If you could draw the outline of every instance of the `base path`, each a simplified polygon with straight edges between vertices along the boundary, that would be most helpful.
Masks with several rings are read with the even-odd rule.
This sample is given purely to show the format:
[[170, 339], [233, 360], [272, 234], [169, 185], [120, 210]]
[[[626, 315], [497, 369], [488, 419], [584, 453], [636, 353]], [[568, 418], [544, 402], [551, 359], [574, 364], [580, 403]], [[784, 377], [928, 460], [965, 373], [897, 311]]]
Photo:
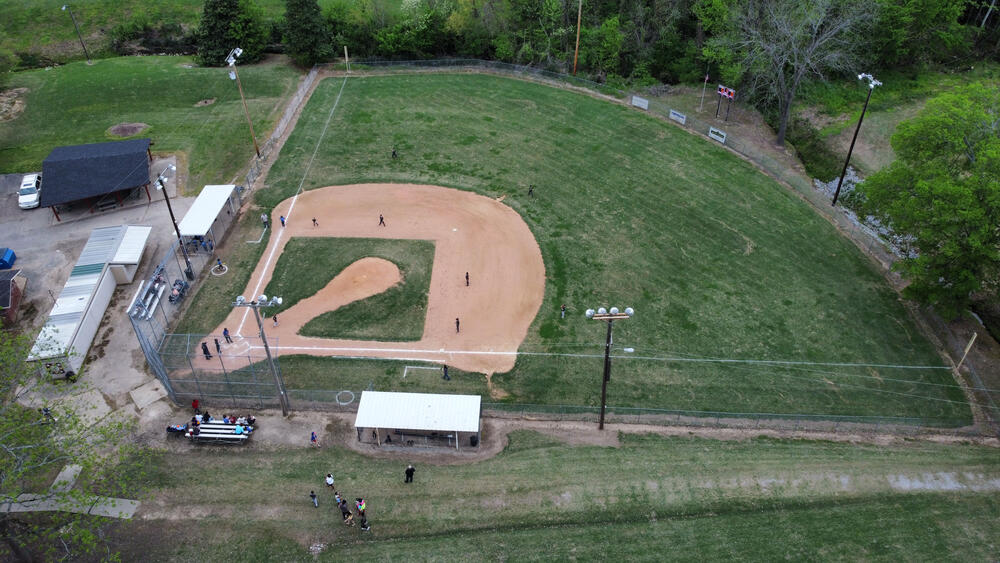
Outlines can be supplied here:
[[[264, 292], [282, 250], [291, 237], [329, 237], [433, 240], [435, 251], [423, 335], [418, 342], [364, 341], [305, 337], [298, 334], [299, 329], [312, 318], [357, 299], [384, 291], [393, 273], [371, 261], [347, 268], [340, 279], [328, 286], [346, 291], [321, 291], [308, 302], [279, 314], [278, 328], [265, 321], [267, 336], [276, 340], [276, 353], [415, 359], [444, 362], [459, 369], [489, 374], [508, 371], [514, 366], [517, 350], [541, 305], [544, 296], [545, 270], [539, 246], [519, 213], [495, 200], [466, 191], [433, 186], [401, 184], [365, 184], [328, 187], [304, 192], [279, 204], [273, 211], [269, 243], [243, 295], [249, 299]], [[237, 307], [215, 331], [228, 327], [238, 340], [232, 346], [240, 346], [240, 336], [255, 336], [257, 331], [251, 310]], [[455, 319], [460, 318], [460, 332], [456, 333]], [[379, 226], [379, 214], [385, 218], [385, 226]], [[282, 229], [279, 217], [286, 217], [286, 226]], [[465, 272], [469, 273], [470, 285], [466, 287]], [[311, 218], [315, 217], [320, 225], [314, 228]], [[331, 281], [341, 272], [330, 272]]]

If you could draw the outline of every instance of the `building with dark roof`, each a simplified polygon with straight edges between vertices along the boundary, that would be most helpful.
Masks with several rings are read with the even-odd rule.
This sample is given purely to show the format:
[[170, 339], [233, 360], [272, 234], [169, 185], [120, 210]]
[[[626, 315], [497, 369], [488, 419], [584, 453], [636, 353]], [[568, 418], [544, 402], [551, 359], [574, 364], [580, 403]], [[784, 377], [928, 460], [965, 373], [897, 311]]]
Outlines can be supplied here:
[[26, 279], [21, 275], [21, 270], [0, 270], [0, 318], [3, 318], [2, 326], [10, 327], [16, 320], [19, 307], [23, 296], [26, 283]]
[[149, 199], [150, 167], [152, 159], [150, 151], [151, 139], [142, 139], [59, 147], [54, 149], [43, 162], [43, 179], [39, 206], [51, 208], [58, 219], [59, 206], [83, 201], [90, 209], [121, 205], [122, 201], [130, 192], [144, 188]]

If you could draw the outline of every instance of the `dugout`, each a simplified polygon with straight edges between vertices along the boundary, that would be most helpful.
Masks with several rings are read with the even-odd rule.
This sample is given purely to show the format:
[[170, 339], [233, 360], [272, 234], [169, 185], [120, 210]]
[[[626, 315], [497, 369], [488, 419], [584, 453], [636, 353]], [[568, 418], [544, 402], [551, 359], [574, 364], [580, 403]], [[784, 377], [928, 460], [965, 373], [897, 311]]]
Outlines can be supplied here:
[[462, 444], [477, 448], [480, 442], [481, 397], [477, 395], [457, 395], [364, 391], [360, 399], [355, 425], [359, 442], [380, 445], [427, 446], [452, 447], [459, 451]]
[[178, 229], [187, 247], [187, 252], [210, 251], [214, 250], [214, 246], [220, 242], [236, 217], [241, 204], [239, 191], [235, 185], [205, 185], [202, 190], [179, 224]]
[[151, 140], [147, 138], [133, 140], [58, 147], [52, 150], [42, 163], [42, 186], [40, 192], [40, 206], [50, 208], [59, 221], [59, 208], [85, 204], [91, 213], [96, 209], [102, 211], [122, 205], [126, 199], [137, 197], [144, 191], [147, 198], [151, 202], [149, 190], [152, 155], [150, 151]]

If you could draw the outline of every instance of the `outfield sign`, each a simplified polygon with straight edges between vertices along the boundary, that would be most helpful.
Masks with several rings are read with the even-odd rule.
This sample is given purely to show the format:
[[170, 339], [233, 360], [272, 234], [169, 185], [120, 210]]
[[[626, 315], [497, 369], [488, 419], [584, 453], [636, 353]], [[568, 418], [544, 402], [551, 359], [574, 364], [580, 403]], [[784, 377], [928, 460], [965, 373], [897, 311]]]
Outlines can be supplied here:
[[735, 90], [720, 84], [718, 87], [717, 92], [720, 97], [724, 97], [730, 99], [730, 100], [734, 99], [735, 95]]
[[686, 115], [676, 111], [676, 110], [671, 109], [669, 113], [669, 118], [682, 124], [686, 124]]
[[726, 133], [713, 127], [710, 127], [708, 134], [709, 137], [725, 145], [726, 139]]
[[632, 105], [640, 108], [644, 110], [648, 110], [648, 106], [649, 104], [647, 99], [643, 98], [633, 95], [631, 101]]

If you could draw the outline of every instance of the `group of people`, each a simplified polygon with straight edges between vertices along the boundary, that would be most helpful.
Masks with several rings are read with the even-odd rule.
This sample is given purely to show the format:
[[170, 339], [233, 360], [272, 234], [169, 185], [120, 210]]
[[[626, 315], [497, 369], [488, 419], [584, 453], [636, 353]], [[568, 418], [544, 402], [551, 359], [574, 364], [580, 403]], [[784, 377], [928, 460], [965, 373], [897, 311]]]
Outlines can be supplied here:
[[[356, 497], [353, 506], [356, 513], [352, 512], [351, 503], [338, 492], [335, 487], [335, 481], [332, 473], [328, 473], [325, 479], [325, 484], [334, 494], [335, 505], [341, 510], [342, 520], [346, 526], [353, 526], [356, 519], [359, 527], [363, 531], [369, 531], [370, 527], [366, 515], [366, 501], [361, 497]], [[310, 491], [309, 497], [315, 508], [318, 508], [318, 497], [314, 491]]]

